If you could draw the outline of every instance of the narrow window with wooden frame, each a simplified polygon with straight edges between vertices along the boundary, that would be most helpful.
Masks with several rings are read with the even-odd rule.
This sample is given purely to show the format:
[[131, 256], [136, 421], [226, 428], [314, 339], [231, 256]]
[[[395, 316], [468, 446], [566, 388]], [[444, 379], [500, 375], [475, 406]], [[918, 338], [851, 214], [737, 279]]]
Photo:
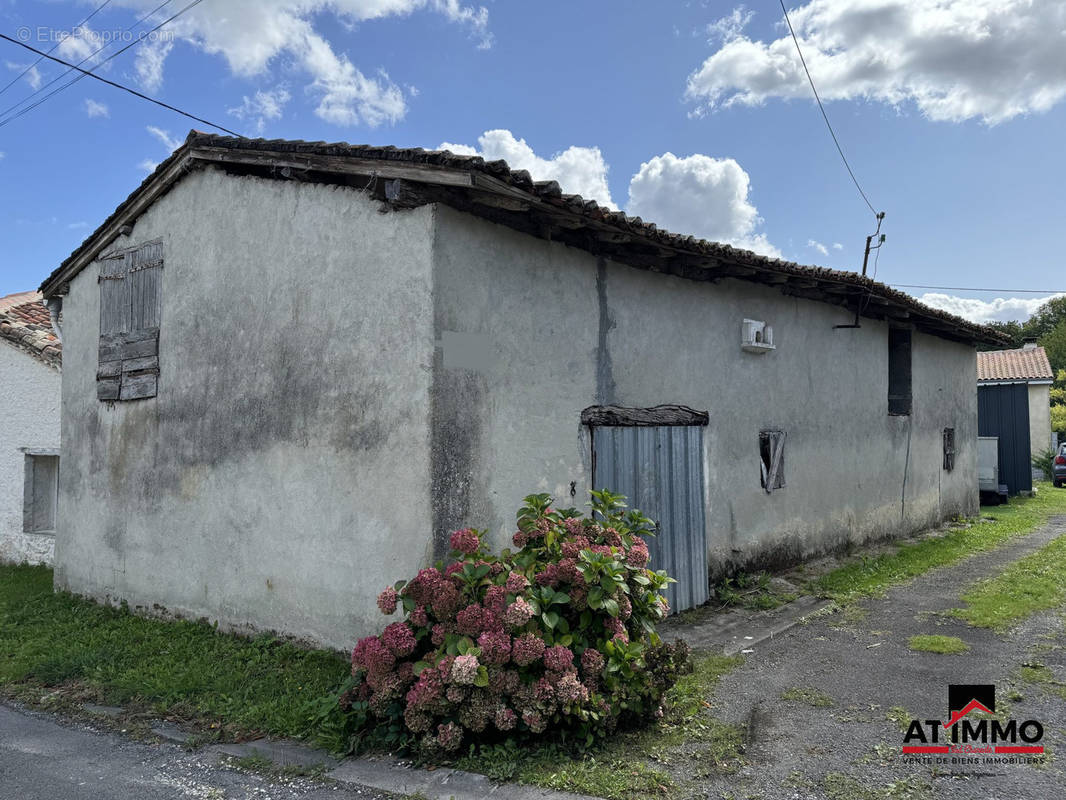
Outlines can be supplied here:
[[785, 486], [784, 471], [784, 451], [786, 435], [784, 431], [776, 430], [762, 430], [759, 435], [760, 467], [761, 484], [767, 493]]
[[943, 469], [949, 472], [953, 470], [955, 462], [955, 428], [945, 428], [943, 431]]
[[137, 247], [115, 252], [102, 258], [99, 278], [100, 290], [100, 332], [97, 380], [98, 399], [107, 401], [143, 399], [156, 396], [159, 372], [158, 347], [160, 322], [163, 249], [162, 241], [153, 241]]

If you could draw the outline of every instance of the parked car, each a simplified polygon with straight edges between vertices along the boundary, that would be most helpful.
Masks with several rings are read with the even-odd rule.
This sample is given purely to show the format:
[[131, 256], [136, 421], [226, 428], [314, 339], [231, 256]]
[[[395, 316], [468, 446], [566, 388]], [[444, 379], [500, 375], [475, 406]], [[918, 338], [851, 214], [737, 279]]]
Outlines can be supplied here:
[[1053, 467], [1053, 480], [1055, 488], [1062, 488], [1066, 482], [1066, 442], [1060, 448], [1054, 460]]

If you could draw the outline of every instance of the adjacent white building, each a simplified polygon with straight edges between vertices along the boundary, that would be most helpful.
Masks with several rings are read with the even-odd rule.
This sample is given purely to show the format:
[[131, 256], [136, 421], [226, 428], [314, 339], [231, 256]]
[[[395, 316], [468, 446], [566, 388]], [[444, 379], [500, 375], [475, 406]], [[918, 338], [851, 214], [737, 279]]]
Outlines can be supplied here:
[[0, 298], [0, 563], [52, 563], [55, 538], [60, 444], [61, 346], [51, 326], [49, 313], [38, 292], [26, 292]]

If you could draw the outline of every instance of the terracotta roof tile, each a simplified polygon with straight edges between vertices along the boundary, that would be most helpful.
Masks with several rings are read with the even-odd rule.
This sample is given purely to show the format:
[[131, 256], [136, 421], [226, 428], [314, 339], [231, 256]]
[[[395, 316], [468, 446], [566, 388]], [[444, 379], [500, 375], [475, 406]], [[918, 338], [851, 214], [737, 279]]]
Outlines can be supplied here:
[[978, 381], [1053, 381], [1054, 375], [1044, 348], [1037, 346], [1028, 348], [994, 351], [978, 352], [977, 359]]
[[42, 295], [38, 292], [24, 292], [0, 298], [0, 339], [5, 341], [19, 348], [46, 364], [58, 369], [61, 365], [61, 344], [52, 327], [49, 311], [42, 303]]

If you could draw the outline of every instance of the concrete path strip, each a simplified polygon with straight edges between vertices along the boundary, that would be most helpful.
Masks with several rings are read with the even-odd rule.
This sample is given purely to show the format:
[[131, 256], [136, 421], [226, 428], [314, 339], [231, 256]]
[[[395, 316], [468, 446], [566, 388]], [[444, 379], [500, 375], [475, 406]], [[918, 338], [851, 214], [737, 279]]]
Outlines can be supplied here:
[[712, 616], [695, 624], [671, 626], [662, 631], [663, 638], [669, 640], [676, 638], [684, 639], [695, 651], [717, 651], [727, 655], [734, 655], [755, 647], [785, 632], [816, 614], [833, 605], [832, 601], [810, 596], [803, 596], [777, 609], [755, 612], [741, 609]]

